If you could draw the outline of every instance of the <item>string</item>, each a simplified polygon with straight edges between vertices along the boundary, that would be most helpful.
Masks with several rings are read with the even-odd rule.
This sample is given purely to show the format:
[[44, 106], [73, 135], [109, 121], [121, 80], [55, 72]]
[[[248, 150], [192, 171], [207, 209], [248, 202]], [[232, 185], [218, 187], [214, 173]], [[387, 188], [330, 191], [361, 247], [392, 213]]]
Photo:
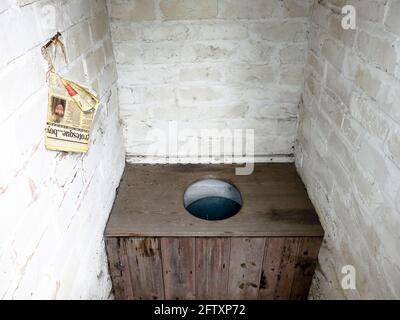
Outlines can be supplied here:
[[[68, 63], [67, 57], [66, 55], [64, 43], [58, 38], [62, 35], [58, 31], [57, 34], [50, 39], [47, 43], [47, 44], [42, 47], [41, 50], [42, 55], [47, 62], [48, 64], [48, 70], [46, 74], [46, 80], [50, 79], [49, 78], [50, 73], [56, 73], [55, 63], [57, 55], [57, 48], [60, 47], [65, 61], [67, 65]], [[49, 52], [49, 48], [52, 48], [54, 52], [53, 55]]]

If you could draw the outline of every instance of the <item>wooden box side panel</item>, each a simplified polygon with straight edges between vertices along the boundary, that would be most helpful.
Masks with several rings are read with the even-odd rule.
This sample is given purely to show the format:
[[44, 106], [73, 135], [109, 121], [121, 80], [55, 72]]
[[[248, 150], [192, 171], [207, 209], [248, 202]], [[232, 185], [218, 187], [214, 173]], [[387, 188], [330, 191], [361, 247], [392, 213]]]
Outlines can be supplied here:
[[152, 238], [106, 238], [110, 272], [113, 284], [115, 298], [120, 299], [307, 299], [309, 289], [315, 269], [322, 238], [318, 237], [284, 238], [169, 238]]
[[157, 300], [164, 299], [164, 289], [162, 285], [163, 279], [160, 240], [157, 238], [126, 238], [125, 241], [126, 245], [132, 289], [134, 299]]
[[265, 245], [265, 238], [231, 238], [231, 250], [229, 272], [229, 285], [228, 287], [230, 299], [239, 299], [243, 300], [248, 299], [257, 299], [260, 285], [261, 270], [263, 261], [263, 256]]
[[127, 258], [127, 253], [125, 243], [125, 238], [106, 238], [105, 242], [108, 259], [109, 270], [112, 281], [113, 287], [113, 291], [115, 299], [133, 299], [132, 285], [130, 275], [129, 266]]
[[230, 261], [231, 242], [229, 238], [196, 238], [196, 273], [195, 277], [196, 293], [196, 299], [224, 299], [228, 298], [228, 279], [229, 274], [228, 270]]
[[161, 238], [162, 257], [165, 297], [167, 299], [195, 299], [195, 238]]
[[318, 261], [318, 256], [322, 241], [322, 238], [315, 237], [313, 238], [299, 238], [299, 246], [295, 271], [291, 292], [290, 299], [295, 300], [306, 300], [308, 297], [309, 291], [314, 274]]

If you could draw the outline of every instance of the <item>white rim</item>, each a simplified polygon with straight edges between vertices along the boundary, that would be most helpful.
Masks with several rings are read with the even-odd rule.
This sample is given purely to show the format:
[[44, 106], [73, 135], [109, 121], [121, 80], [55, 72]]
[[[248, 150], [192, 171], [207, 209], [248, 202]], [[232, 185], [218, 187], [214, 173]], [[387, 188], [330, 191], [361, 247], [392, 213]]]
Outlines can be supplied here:
[[186, 209], [191, 203], [198, 200], [209, 197], [221, 197], [232, 200], [236, 202], [240, 205], [242, 205], [242, 200], [241, 195], [238, 189], [233, 185], [227, 182], [221, 180], [215, 179], [204, 179], [193, 183], [185, 190], [184, 197], [184, 205]]

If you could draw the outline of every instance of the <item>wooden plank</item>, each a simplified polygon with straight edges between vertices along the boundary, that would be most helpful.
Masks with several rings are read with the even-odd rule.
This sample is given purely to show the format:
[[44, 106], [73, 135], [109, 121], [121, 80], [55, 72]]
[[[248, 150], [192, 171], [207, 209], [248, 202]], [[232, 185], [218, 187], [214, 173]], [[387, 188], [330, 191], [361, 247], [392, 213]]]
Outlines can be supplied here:
[[267, 238], [266, 240], [264, 258], [261, 276], [259, 296], [259, 299], [268, 300], [273, 300], [275, 297], [275, 292], [280, 272], [280, 266], [282, 257], [282, 253], [284, 249], [285, 243], [285, 238]]
[[316, 237], [309, 237], [305, 238], [300, 238], [295, 271], [293, 283], [291, 290], [290, 299], [299, 300], [304, 300], [308, 298], [309, 289], [311, 285], [312, 279], [314, 274], [318, 259], [318, 254], [321, 246], [322, 238]]
[[112, 282], [115, 299], [133, 299], [132, 285], [131, 282], [128, 262], [127, 259], [127, 253], [124, 238], [106, 238], [106, 246], [109, 265], [110, 274]]
[[140, 299], [153, 300], [164, 299], [164, 290], [163, 285], [161, 256], [160, 243], [159, 239], [155, 238], [130, 238], [125, 240], [130, 271], [133, 297], [133, 299]]
[[231, 248], [229, 274], [228, 295], [230, 299], [257, 299], [259, 289], [263, 256], [265, 244], [265, 238], [231, 238]]
[[230, 238], [196, 238], [196, 299], [223, 299], [227, 297], [229, 264], [230, 248]]
[[297, 260], [297, 254], [299, 243], [299, 238], [271, 238], [267, 240], [267, 242], [262, 272], [262, 283], [259, 298], [264, 299], [285, 300], [290, 298], [291, 289], [294, 277], [295, 267]]
[[164, 283], [165, 297], [167, 299], [195, 299], [195, 238], [161, 238], [161, 243], [162, 259]]
[[[322, 236], [323, 232], [317, 216], [293, 164], [256, 164], [254, 174], [247, 176], [235, 176], [235, 165], [127, 165], [111, 215], [105, 231], [106, 236], [157, 236], [172, 237], [177, 236], [200, 237], [223, 237], [238, 236], [243, 237]], [[185, 210], [182, 204], [183, 194], [187, 186], [194, 181], [205, 177], [220, 178], [230, 181], [237, 186], [243, 197], [243, 207], [238, 214], [228, 219], [211, 223], [194, 217]]]

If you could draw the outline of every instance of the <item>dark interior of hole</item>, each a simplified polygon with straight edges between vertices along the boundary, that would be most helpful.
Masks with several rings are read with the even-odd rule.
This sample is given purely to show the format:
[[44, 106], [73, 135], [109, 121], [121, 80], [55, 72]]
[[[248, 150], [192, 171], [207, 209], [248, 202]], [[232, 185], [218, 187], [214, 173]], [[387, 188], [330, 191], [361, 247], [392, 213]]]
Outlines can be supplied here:
[[199, 218], [207, 220], [222, 220], [231, 217], [241, 210], [241, 204], [237, 203], [237, 202], [227, 198], [221, 197], [212, 196], [197, 200], [190, 204], [186, 208], [191, 214]]

